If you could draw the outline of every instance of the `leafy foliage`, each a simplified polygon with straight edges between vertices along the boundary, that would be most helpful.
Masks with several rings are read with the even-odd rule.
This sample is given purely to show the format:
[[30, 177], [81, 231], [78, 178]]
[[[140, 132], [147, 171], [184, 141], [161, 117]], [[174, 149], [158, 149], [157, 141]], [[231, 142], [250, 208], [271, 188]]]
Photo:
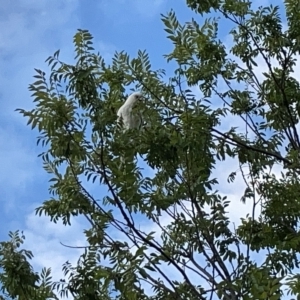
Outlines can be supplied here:
[[[50, 193], [52, 197], [36, 210], [37, 214], [47, 214], [55, 223], [61, 218], [65, 225], [70, 225], [72, 218], [82, 214], [92, 225], [85, 232], [88, 246], [75, 267], [67, 263], [62, 267], [67, 280], [50, 284], [50, 271], [44, 270], [41, 275], [35, 274], [25, 257], [32, 253], [17, 250], [22, 239], [12, 234], [12, 241], [1, 245], [1, 280], [4, 292], [14, 298], [35, 292], [41, 298], [55, 297], [52, 291], [57, 290], [60, 296], [72, 295], [76, 299], [280, 299], [285, 295], [298, 298], [300, 294], [299, 276], [297, 272], [299, 261], [299, 155], [300, 143], [298, 130], [300, 89], [294, 71], [300, 47], [299, 6], [296, 0], [285, 1], [285, 17], [288, 25], [285, 31], [278, 7], [268, 6], [253, 10], [249, 1], [200, 1], [188, 0], [187, 5], [196, 13], [203, 15], [214, 11], [219, 17], [206, 19], [201, 25], [193, 19], [181, 25], [173, 11], [162, 17], [168, 37], [174, 45], [173, 51], [165, 56], [168, 61], [174, 61], [178, 64], [173, 77], [166, 78], [164, 70], [153, 70], [147, 52], [139, 50], [136, 58], [131, 58], [125, 52], [115, 53], [110, 66], [93, 50], [90, 32], [79, 29], [74, 38], [76, 64], [70, 65], [59, 60], [59, 51], [47, 59], [51, 75], [36, 69], [36, 81], [29, 86], [36, 106], [32, 111], [17, 110], [28, 118], [28, 124], [39, 131], [38, 141], [46, 150], [41, 154], [45, 170], [53, 176], [50, 182]], [[141, 130], [122, 131], [116, 125], [116, 112], [122, 101], [133, 90], [141, 90], [148, 100], [138, 108], [143, 112], [145, 122]], [[253, 210], [237, 227], [233, 226], [228, 214], [230, 199], [218, 192], [218, 183], [227, 179], [230, 183], [241, 177], [247, 187], [240, 199]], [[239, 170], [230, 174], [214, 174], [213, 170], [219, 162], [234, 157], [239, 163]], [[234, 44], [229, 50], [219, 38], [219, 27], [221, 23], [224, 28], [228, 28]], [[243, 125], [233, 124], [226, 132], [222, 126], [225, 118], [239, 118]], [[147, 232], [141, 228], [137, 216], [148, 222]], [[89, 181], [98, 188], [96, 198], [89, 189]], [[144, 172], [138, 157], [142, 159], [153, 175]], [[278, 165], [282, 171], [280, 177], [271, 172]], [[109, 192], [99, 201], [103, 185]], [[19, 276], [13, 276], [16, 264]], [[260, 253], [260, 260], [255, 259], [255, 252]]]
[[42, 269], [41, 274], [34, 272], [28, 260], [32, 259], [33, 255], [32, 252], [24, 249], [19, 250], [21, 244], [23, 244], [25, 237], [17, 231], [17, 232], [9, 234], [11, 240], [8, 242], [0, 242], [0, 267], [3, 273], [0, 274], [1, 290], [3, 294], [2, 300], [8, 297], [22, 299], [28, 299], [29, 297], [33, 299], [57, 299], [51, 287], [51, 282], [50, 269]]

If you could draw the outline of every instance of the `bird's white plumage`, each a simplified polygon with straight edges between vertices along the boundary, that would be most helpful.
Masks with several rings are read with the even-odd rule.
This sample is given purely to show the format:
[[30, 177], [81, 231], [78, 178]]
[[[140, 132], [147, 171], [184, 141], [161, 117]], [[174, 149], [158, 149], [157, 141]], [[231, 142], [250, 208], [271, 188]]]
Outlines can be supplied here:
[[137, 101], [141, 100], [143, 97], [141, 93], [137, 92], [135, 92], [130, 95], [125, 102], [119, 109], [117, 113], [118, 118], [118, 122], [122, 122], [125, 129], [128, 129], [139, 128], [141, 125], [142, 120], [140, 115], [138, 113], [134, 113], [132, 110]]

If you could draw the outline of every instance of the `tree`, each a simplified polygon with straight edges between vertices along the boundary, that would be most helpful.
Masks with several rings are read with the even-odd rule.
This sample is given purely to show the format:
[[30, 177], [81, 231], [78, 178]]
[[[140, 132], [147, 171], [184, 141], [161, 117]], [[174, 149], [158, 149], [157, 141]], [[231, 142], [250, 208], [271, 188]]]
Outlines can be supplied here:
[[[63, 295], [70, 293], [76, 299], [280, 299], [286, 295], [292, 299], [300, 296], [300, 281], [297, 273], [300, 242], [298, 223], [300, 215], [299, 186], [299, 155], [300, 143], [298, 129], [300, 109], [300, 87], [294, 71], [300, 48], [300, 19], [298, 1], [285, 0], [284, 17], [279, 16], [279, 7], [268, 6], [253, 10], [248, 0], [205, 1], [187, 0], [187, 6], [200, 15], [215, 13], [215, 17], [206, 19], [201, 25], [193, 19], [185, 24], [180, 24], [174, 11], [162, 17], [168, 37], [174, 44], [174, 50], [164, 57], [176, 63], [173, 77], [166, 78], [164, 70], [153, 70], [146, 51], [139, 51], [137, 57], [132, 59], [123, 51], [114, 55], [110, 65], [98, 54], [94, 53], [91, 33], [79, 29], [74, 38], [76, 57], [74, 66], [59, 60], [59, 51], [47, 59], [51, 70], [47, 78], [45, 72], [37, 69], [36, 81], [30, 85], [36, 107], [30, 111], [18, 109], [39, 132], [38, 141], [46, 150], [41, 154], [45, 170], [52, 175], [50, 190], [52, 197], [36, 210], [38, 215], [47, 214], [54, 223], [61, 218], [65, 225], [71, 225], [71, 217], [82, 215], [90, 222], [90, 228], [85, 231], [88, 245], [77, 266], [65, 265], [66, 282], [49, 283], [50, 292], [57, 288]], [[228, 212], [229, 200], [217, 191], [217, 183], [225, 180], [234, 181], [240, 176], [245, 180], [246, 188], [241, 200], [252, 205], [252, 211], [236, 228], [232, 226]], [[141, 130], [134, 129], [123, 132], [116, 125], [116, 112], [131, 91], [141, 91], [148, 100], [141, 108], [145, 123]], [[218, 161], [235, 158], [240, 164], [239, 172], [215, 176], [212, 172]], [[230, 50], [218, 39], [218, 27], [221, 21], [234, 42]], [[235, 124], [227, 131], [220, 129], [225, 116], [237, 116], [243, 122], [245, 130]], [[12, 297], [22, 295], [16, 288], [10, 289], [5, 278], [16, 279], [2, 266], [4, 274], [1, 278], [4, 290]], [[89, 191], [86, 181], [108, 188], [108, 193], [101, 199]], [[144, 232], [139, 226], [136, 215], [143, 215], [156, 231]], [[152, 177], [143, 172], [138, 159], [154, 170]], [[275, 166], [280, 166], [282, 173], [277, 177], [272, 171]], [[252, 257], [255, 252], [260, 253], [261, 263]], [[2, 248], [2, 261], [7, 259]], [[285, 17], [288, 28], [283, 30]], [[109, 266], [102, 262], [109, 258]], [[120, 238], [113, 238], [115, 231]], [[200, 93], [193, 93], [196, 87]]]

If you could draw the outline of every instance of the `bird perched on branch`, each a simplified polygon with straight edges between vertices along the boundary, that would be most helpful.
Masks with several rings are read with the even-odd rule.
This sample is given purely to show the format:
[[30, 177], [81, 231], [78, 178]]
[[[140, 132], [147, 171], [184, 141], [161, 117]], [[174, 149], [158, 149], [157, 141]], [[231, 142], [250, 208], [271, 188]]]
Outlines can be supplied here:
[[145, 99], [144, 98], [140, 92], [135, 92], [130, 95], [125, 102], [119, 109], [117, 113], [118, 118], [118, 122], [122, 122], [123, 126], [125, 130], [129, 129], [140, 128], [142, 124], [142, 115], [137, 111], [133, 111], [133, 109], [135, 105], [138, 101]]

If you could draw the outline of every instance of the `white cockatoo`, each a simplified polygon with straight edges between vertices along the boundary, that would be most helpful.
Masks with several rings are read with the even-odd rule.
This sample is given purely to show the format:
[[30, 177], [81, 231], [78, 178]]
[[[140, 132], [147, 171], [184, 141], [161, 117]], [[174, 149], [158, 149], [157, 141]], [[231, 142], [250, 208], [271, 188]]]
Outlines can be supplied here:
[[119, 109], [117, 113], [118, 118], [118, 122], [122, 121], [125, 130], [128, 129], [139, 128], [142, 124], [142, 116], [139, 112], [135, 112], [134, 113], [133, 108], [136, 103], [144, 98], [140, 92], [135, 92], [130, 95], [125, 102]]

